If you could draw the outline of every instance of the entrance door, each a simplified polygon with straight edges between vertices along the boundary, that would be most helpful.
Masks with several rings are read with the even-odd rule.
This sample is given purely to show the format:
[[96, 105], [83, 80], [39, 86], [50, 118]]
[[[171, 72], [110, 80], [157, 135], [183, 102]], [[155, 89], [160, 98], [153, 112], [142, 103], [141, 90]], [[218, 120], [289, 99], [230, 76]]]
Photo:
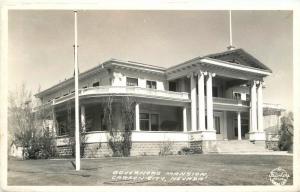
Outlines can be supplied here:
[[214, 116], [214, 127], [216, 131], [216, 134], [221, 134], [220, 129], [220, 116]]
[[[249, 132], [249, 119], [247, 118], [243, 118], [242, 116], [241, 121], [241, 135], [244, 139], [245, 135], [246, 134]], [[235, 137], [238, 137], [238, 131], [237, 124], [237, 120], [235, 117], [234, 122], [234, 133]]]
[[224, 119], [223, 112], [220, 112], [214, 111], [214, 116], [213, 125], [216, 132], [216, 136], [217, 140], [223, 140], [224, 125], [223, 120]]

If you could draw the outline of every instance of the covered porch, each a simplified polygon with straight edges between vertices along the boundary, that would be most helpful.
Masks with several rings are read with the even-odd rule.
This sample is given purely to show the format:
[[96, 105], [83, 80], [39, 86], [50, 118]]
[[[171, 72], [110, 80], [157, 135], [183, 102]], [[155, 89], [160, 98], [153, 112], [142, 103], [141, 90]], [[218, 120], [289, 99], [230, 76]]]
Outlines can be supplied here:
[[[187, 132], [190, 125], [189, 116], [189, 100], [179, 101], [175, 101], [158, 98], [147, 98], [131, 96], [132, 102], [132, 112], [134, 116], [132, 120], [131, 137], [132, 142], [160, 142], [165, 141], [184, 142], [188, 142], [188, 136]], [[80, 126], [82, 129], [82, 134], [86, 134], [86, 143], [107, 142], [110, 134], [107, 126], [104, 120], [105, 114], [104, 108], [106, 100], [108, 96], [103, 97], [80, 97]], [[53, 118], [54, 122], [54, 127], [56, 131], [57, 141], [57, 145], [60, 146], [67, 145], [70, 136], [75, 128], [74, 127], [74, 100], [71, 99], [65, 102], [60, 102], [54, 105], [54, 114]], [[125, 130], [126, 123], [122, 117], [122, 98], [127, 97], [128, 96], [109, 96], [109, 97], [113, 98], [112, 107], [112, 127], [120, 132], [124, 132]]]

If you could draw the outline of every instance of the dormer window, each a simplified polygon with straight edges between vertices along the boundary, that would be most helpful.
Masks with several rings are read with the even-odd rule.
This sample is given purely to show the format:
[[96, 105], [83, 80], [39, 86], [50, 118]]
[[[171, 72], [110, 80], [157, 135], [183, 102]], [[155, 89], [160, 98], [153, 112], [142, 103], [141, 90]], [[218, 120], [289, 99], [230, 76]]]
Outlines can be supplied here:
[[156, 81], [148, 81], [147, 79], [146, 84], [147, 88], [156, 89], [157, 88], [157, 84]]
[[127, 77], [126, 80], [126, 85], [129, 86], [138, 86], [138, 79], [137, 78], [133, 78]]

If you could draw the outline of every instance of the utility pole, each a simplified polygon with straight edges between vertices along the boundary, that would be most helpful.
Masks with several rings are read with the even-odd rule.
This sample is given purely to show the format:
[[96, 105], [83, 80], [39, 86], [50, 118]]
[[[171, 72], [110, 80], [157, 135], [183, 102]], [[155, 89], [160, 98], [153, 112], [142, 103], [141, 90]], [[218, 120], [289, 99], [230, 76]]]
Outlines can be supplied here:
[[76, 171], [79, 171], [80, 169], [80, 140], [79, 121], [79, 101], [78, 82], [78, 56], [77, 29], [77, 11], [74, 11], [74, 31], [75, 35], [74, 42], [74, 67], [75, 73], [74, 77], [75, 83], [75, 153], [76, 167]]

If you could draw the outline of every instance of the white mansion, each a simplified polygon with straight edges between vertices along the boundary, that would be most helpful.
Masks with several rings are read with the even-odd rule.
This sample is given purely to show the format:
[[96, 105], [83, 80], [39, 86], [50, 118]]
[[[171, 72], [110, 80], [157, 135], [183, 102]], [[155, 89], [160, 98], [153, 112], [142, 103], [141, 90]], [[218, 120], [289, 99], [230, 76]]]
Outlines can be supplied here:
[[[278, 113], [264, 115], [263, 90], [264, 86], [263, 80], [273, 72], [266, 66], [242, 49], [234, 49], [223, 52], [195, 58], [174, 66], [166, 68], [134, 62], [111, 59], [79, 75], [79, 85], [80, 119], [86, 135], [88, 147], [93, 150], [88, 156], [102, 156], [110, 153], [108, 147], [104, 144], [100, 149], [96, 143], [108, 143], [107, 128], [103, 122], [104, 112], [101, 105], [105, 98], [110, 97], [118, 98], [125, 97], [135, 98], [135, 111], [134, 130], [132, 130], [132, 155], [157, 154], [159, 143], [166, 141], [170, 141], [174, 143], [173, 149], [175, 153], [180, 147], [189, 146], [190, 142], [201, 141], [209, 145], [218, 141], [235, 140], [260, 141], [266, 140], [265, 131], [271, 127], [270, 122], [275, 122], [274, 126], [277, 127]], [[49, 122], [49, 127], [56, 131], [57, 146], [63, 148], [67, 145], [68, 134], [74, 127], [74, 78], [70, 78], [36, 94], [43, 106], [50, 106], [54, 109], [53, 118]], [[116, 98], [112, 106], [113, 110], [113, 127], [124, 128], [124, 123], [121, 119], [121, 105]]]

